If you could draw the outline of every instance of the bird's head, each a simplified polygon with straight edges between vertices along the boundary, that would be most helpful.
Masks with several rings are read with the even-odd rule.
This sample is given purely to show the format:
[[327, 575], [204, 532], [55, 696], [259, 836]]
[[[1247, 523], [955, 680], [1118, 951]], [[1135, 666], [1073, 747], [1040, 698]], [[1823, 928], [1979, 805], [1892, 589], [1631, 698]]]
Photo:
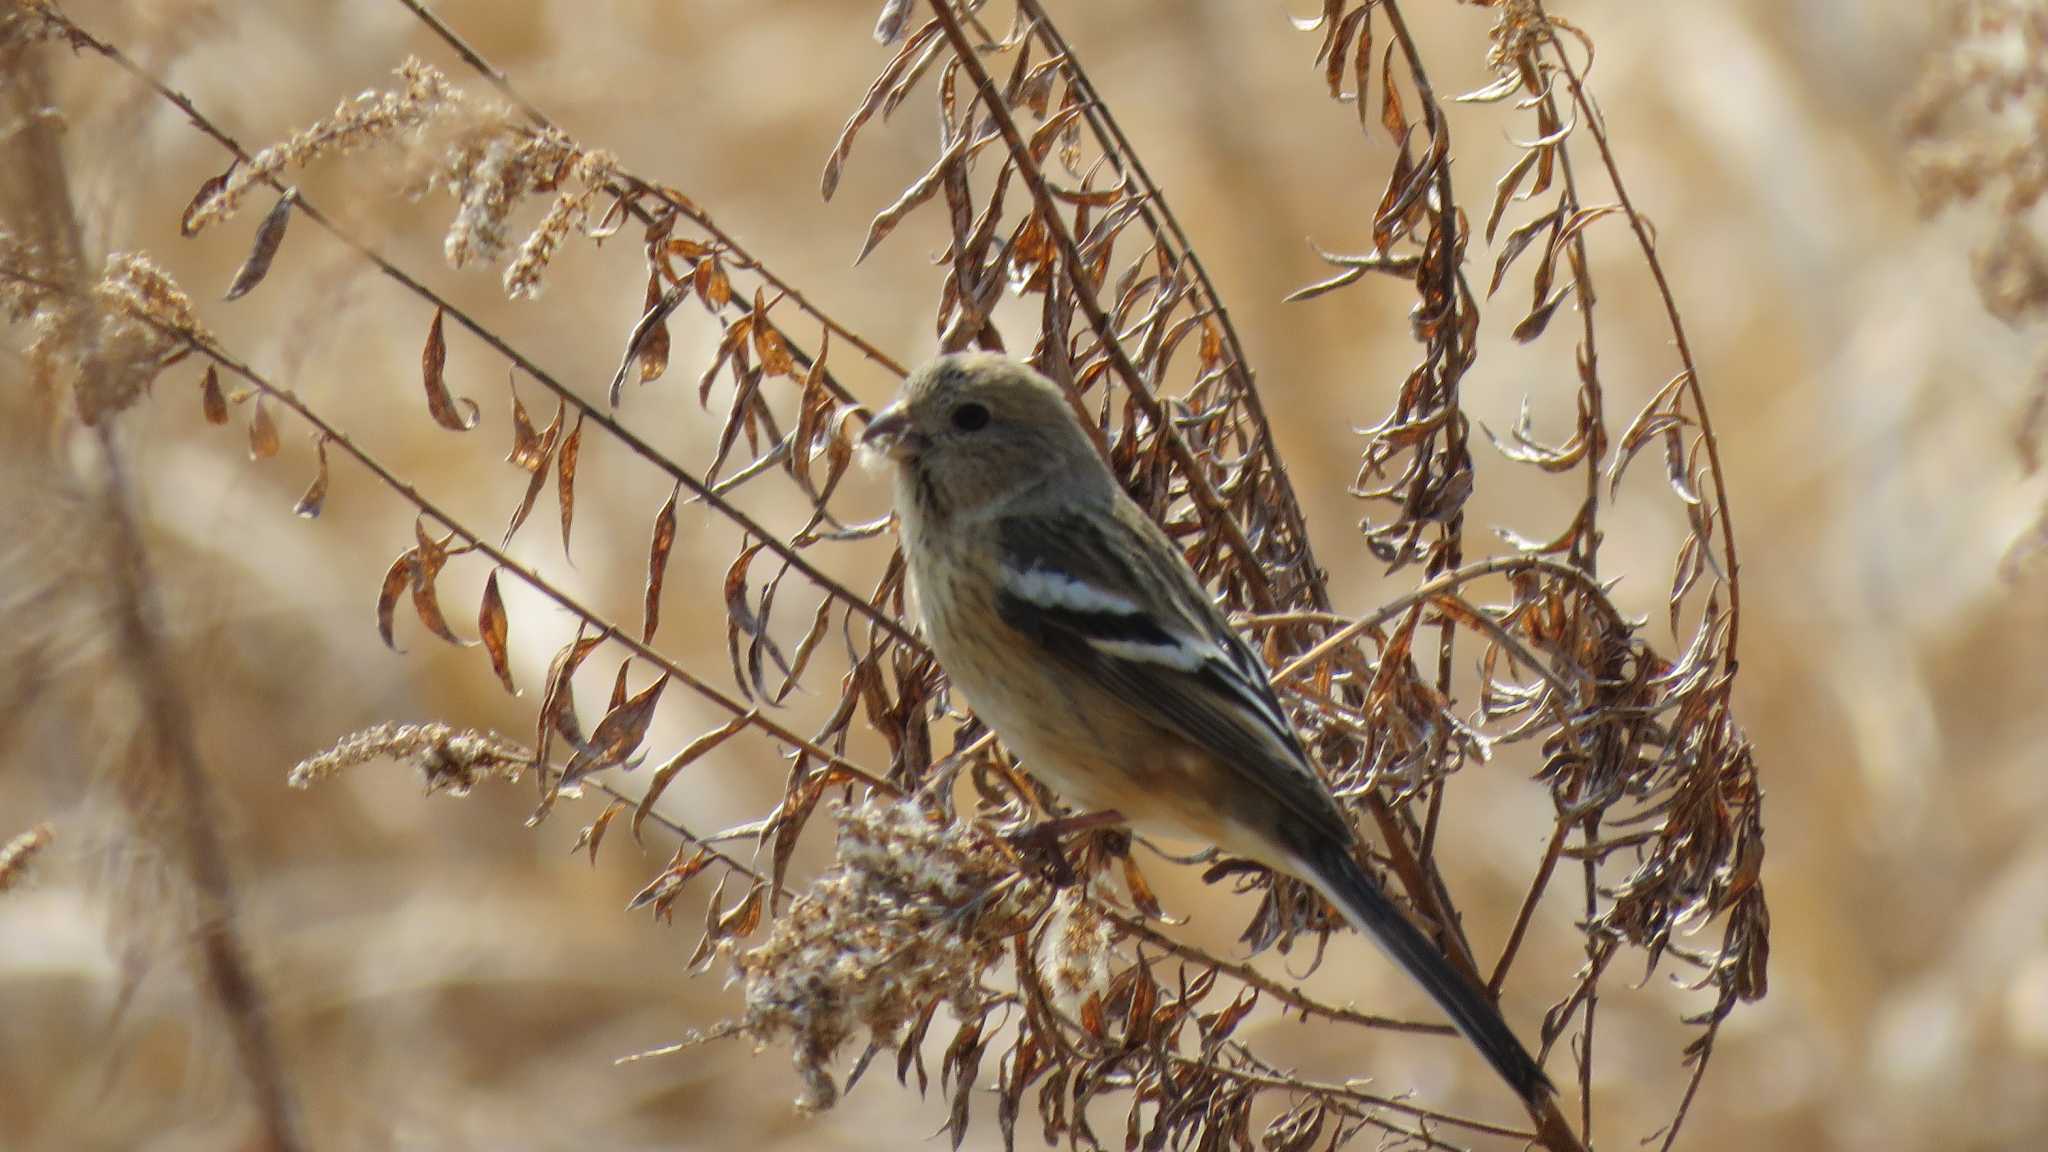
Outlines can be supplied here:
[[1027, 366], [995, 353], [958, 353], [940, 357], [909, 375], [897, 399], [872, 419], [862, 437], [865, 448], [887, 459], [897, 473], [900, 492], [917, 502], [916, 512], [941, 516], [969, 512], [1058, 476], [1065, 483], [1093, 484], [1097, 477], [1108, 483], [1109, 475], [1060, 387]]

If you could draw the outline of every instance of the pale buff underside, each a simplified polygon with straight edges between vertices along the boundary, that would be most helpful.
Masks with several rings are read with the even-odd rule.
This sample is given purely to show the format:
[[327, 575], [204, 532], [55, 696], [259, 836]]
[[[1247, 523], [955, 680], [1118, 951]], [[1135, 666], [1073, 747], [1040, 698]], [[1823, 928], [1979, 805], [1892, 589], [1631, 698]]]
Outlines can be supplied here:
[[1032, 640], [1008, 628], [988, 599], [993, 580], [952, 580], [943, 594], [935, 595], [933, 552], [912, 548], [912, 555], [927, 559], [910, 567], [910, 587], [931, 644], [956, 689], [1029, 771], [1077, 813], [1115, 811], [1123, 814], [1137, 833], [1198, 847], [1215, 846], [1234, 854], [1284, 867], [1289, 855], [1273, 839], [1271, 815], [1247, 810], [1242, 787], [1232, 788], [1234, 774], [1194, 744], [1142, 718], [1125, 703], [1047, 659], [1032, 659]]

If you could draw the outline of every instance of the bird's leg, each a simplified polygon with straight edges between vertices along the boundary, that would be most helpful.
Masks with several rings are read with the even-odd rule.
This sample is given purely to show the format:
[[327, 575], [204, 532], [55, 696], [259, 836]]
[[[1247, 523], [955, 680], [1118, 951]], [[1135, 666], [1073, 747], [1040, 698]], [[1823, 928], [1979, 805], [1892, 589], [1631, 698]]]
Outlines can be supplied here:
[[1030, 864], [1040, 869], [1054, 887], [1063, 888], [1073, 885], [1079, 878], [1063, 850], [1062, 841], [1067, 835], [1114, 827], [1126, 823], [1125, 817], [1115, 809], [1064, 816], [1040, 821], [1004, 836], [1005, 841]]

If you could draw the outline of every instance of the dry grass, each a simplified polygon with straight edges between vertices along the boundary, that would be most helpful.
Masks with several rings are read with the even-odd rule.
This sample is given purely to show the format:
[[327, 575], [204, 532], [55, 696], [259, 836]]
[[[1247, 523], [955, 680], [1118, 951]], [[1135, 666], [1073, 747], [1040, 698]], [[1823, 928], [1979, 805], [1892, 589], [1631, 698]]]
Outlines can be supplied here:
[[[0, 983], [9, 1004], [0, 1141], [21, 1148], [256, 1143], [279, 1147], [900, 1142], [940, 1128], [954, 1141], [1252, 1147], [1797, 1146], [2023, 1142], [2046, 1129], [2047, 943], [2024, 903], [2040, 874], [2032, 609], [2021, 535], [2034, 504], [1992, 387], [1921, 405], [1975, 305], [1897, 329], [1885, 284], [1959, 283], [1970, 266], [1944, 225], [1913, 225], [1903, 171], [1933, 207], [2009, 187], [1978, 280], [2000, 316], [2028, 316], [2029, 122], [1971, 122], [2039, 97], [1983, 40], [2039, 27], [2029, 4], [1974, 5], [1907, 111], [1907, 136], [1833, 90], [1914, 68], [1908, 19], [1817, 71], [1765, 50], [1784, 13], [1697, 14], [1688, 50], [1771, 78], [1704, 92], [1648, 66], [1668, 30], [1634, 9], [1332, 2], [1290, 35], [1276, 10], [887, 5], [866, 53], [867, 14], [767, 5], [727, 21], [399, 3], [380, 9], [12, 8], [13, 93], [3, 299], [23, 323], [8, 404], [12, 502], [4, 796], [32, 832], [0, 854], [10, 935], [30, 941]], [[1107, 834], [1070, 839], [1068, 869], [1007, 842], [1048, 800], [954, 703], [904, 614], [881, 492], [852, 462], [864, 413], [918, 357], [965, 346], [1008, 348], [1076, 390], [1112, 463], [1264, 649], [1309, 745], [1379, 850], [1388, 882], [1545, 1050], [1562, 1106], [1511, 1118], [1483, 1068], [1300, 886], [1232, 860], [1185, 862]], [[1817, 206], [1879, 202], [1908, 255], [1856, 250]], [[1742, 108], [1839, 150], [1807, 167], [1762, 161]], [[1975, 431], [1999, 448], [1965, 454], [1996, 479], [1956, 512], [1937, 466]], [[389, 790], [391, 760], [414, 764], [432, 793], [520, 779], [450, 810]], [[1790, 941], [1762, 1006], [1770, 938], [1765, 875]], [[350, 34], [320, 68], [277, 70], [325, 35]], [[1756, 238], [1780, 212], [1808, 247]], [[1773, 789], [1768, 870], [1758, 767]]]

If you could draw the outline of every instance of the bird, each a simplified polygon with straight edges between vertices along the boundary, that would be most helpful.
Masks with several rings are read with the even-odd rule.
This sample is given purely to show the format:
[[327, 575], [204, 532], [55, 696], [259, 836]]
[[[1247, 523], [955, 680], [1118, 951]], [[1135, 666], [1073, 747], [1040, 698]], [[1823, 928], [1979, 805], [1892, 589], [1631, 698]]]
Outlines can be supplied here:
[[915, 615], [949, 681], [1025, 767], [1078, 812], [1113, 815], [1139, 834], [1200, 841], [1308, 882], [1418, 983], [1523, 1101], [1538, 1105], [1555, 1088], [1485, 991], [1406, 916], [1359, 861], [1359, 839], [1289, 722], [1262, 661], [1231, 625], [1173, 542], [1122, 489], [1061, 387], [1025, 364], [997, 353], [945, 354], [908, 375], [896, 400], [869, 419], [861, 444], [889, 475]]

